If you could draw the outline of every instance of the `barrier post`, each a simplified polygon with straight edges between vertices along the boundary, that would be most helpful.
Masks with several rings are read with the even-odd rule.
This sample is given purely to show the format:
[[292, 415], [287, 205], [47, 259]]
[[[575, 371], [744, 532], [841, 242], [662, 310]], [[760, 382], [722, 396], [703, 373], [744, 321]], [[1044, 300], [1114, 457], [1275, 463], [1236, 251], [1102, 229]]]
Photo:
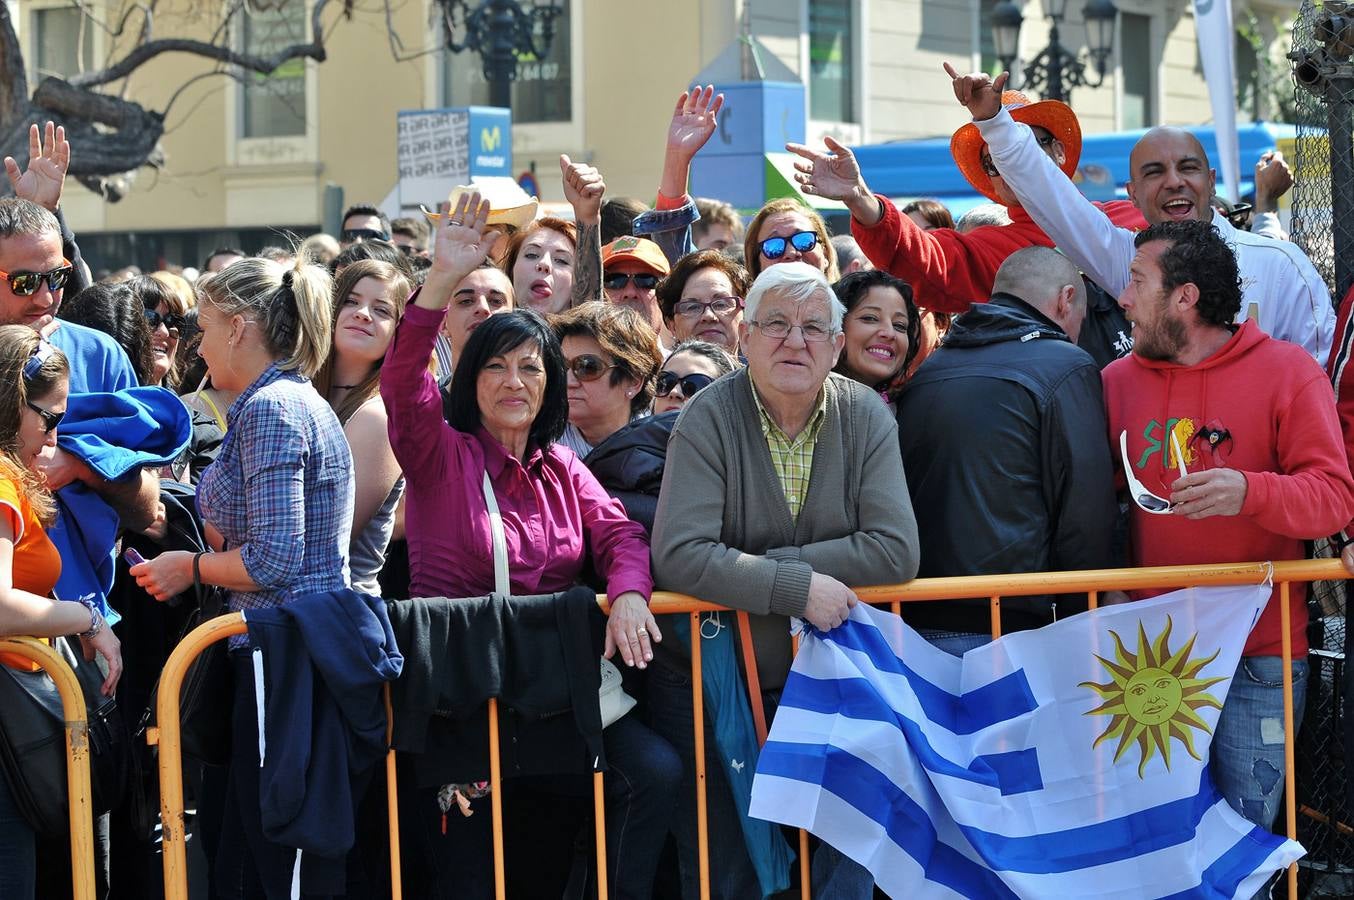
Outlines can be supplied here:
[[[1287, 580], [1279, 583], [1280, 593], [1281, 638], [1284, 720], [1285, 800], [1286, 833], [1290, 840], [1296, 840], [1295, 741], [1294, 727], [1295, 717], [1291, 664], [1292, 652], [1290, 629], [1291, 625], [1291, 615], [1289, 607], [1290, 585]], [[1290, 900], [1298, 900], [1297, 865], [1296, 861], [1289, 866], [1287, 873], [1287, 882]]]
[[496, 900], [505, 900], [506, 892], [505, 880], [501, 765], [497, 699], [492, 697], [488, 701], [488, 718], [491, 805], [492, 815], [493, 862], [495, 880], [495, 892]]
[[695, 771], [697, 795], [698, 874], [701, 900], [709, 900], [710, 893], [709, 878], [709, 861], [705, 753], [703, 686], [701, 636], [698, 610], [690, 612], [693, 715], [695, 747]]
[[92, 831], [92, 794], [89, 763], [89, 746], [87, 712], [82, 688], [75, 673], [60, 655], [43, 641], [29, 637], [0, 638], [0, 651], [24, 658], [40, 666], [53, 679], [62, 703], [67, 766], [68, 814], [72, 872], [72, 895], [75, 900], [91, 900], [95, 897], [94, 846]]
[[162, 848], [165, 900], [188, 900], [182, 766], [180, 707], [180, 691], [183, 679], [195, 658], [210, 644], [248, 631], [240, 613], [230, 613], [203, 623], [183, 638], [170, 655], [162, 671], [157, 699], [157, 734], [148, 734], [148, 740], [157, 739], [161, 802]]
[[402, 877], [398, 802], [396, 756], [393, 746], [393, 714], [391, 694], [391, 686], [388, 681], [383, 687], [383, 702], [387, 718], [386, 735], [386, 748], [387, 806], [392, 900], [402, 900]]

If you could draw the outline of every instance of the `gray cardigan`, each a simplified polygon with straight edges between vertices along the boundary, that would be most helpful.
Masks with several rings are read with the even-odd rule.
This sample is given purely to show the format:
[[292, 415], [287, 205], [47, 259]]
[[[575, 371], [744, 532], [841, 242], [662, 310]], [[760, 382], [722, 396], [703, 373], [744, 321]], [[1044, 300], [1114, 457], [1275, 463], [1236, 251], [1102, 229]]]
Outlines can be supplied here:
[[896, 423], [877, 394], [847, 378], [831, 373], [826, 383], [826, 413], [814, 454], [809, 487], [797, 521], [790, 514], [762, 431], [746, 368], [717, 381], [692, 398], [678, 418], [670, 441], [652, 537], [652, 559], [656, 588], [684, 593], [756, 614], [752, 629], [764, 688], [782, 687], [791, 660], [787, 617], [802, 615], [807, 605], [810, 577], [817, 571], [853, 587], [898, 583], [914, 578], [918, 567], [918, 535], [897, 440]]

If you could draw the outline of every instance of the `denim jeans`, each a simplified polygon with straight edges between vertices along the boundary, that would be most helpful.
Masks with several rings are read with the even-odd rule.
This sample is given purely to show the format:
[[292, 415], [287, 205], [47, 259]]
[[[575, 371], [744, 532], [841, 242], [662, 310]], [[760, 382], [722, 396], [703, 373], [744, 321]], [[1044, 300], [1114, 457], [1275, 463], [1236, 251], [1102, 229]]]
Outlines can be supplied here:
[[[1241, 658], [1214, 733], [1211, 752], [1215, 783], [1232, 808], [1253, 823], [1271, 829], [1284, 795], [1284, 739], [1282, 662], [1280, 657], [1250, 656]], [[1301, 725], [1309, 664], [1304, 658], [1291, 661], [1293, 686], [1294, 734]]]
[[0, 777], [0, 897], [10, 900], [33, 900], [36, 883], [36, 842], [34, 833], [28, 822], [20, 813], [4, 779]]
[[[648, 667], [647, 695], [652, 727], [676, 749], [683, 763], [681, 788], [672, 812], [671, 829], [677, 845], [683, 899], [690, 900], [699, 897], [699, 880], [696, 799], [694, 717], [691, 676], [660, 662]], [[760, 885], [746, 848], [737, 810], [714, 739], [714, 730], [707, 715], [705, 726], [705, 755], [710, 891], [711, 900], [742, 900], [761, 896]], [[874, 881], [867, 870], [824, 842], [813, 855], [811, 868], [812, 896], [818, 900], [868, 900], [872, 895]]]

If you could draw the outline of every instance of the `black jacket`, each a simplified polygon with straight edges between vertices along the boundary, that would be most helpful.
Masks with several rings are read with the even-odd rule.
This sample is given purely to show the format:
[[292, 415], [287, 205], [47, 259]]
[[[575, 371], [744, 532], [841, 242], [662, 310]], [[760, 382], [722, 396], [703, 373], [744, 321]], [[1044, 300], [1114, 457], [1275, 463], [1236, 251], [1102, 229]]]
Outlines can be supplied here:
[[666, 458], [668, 441], [680, 409], [663, 414], [641, 418], [621, 428], [592, 450], [583, 461], [607, 492], [622, 502], [629, 518], [640, 524], [651, 534]]
[[414, 754], [415, 782], [423, 787], [486, 779], [489, 772], [485, 703], [490, 696], [499, 698], [502, 771], [505, 777], [548, 774], [584, 774], [605, 766], [601, 737], [602, 727], [598, 702], [599, 666], [605, 621], [592, 590], [577, 587], [555, 595], [511, 597], [496, 594], [478, 598], [388, 601], [387, 608], [396, 641], [405, 658], [401, 677], [392, 685], [393, 747]]
[[[929, 577], [1099, 568], [1113, 565], [1113, 536], [1117, 513], [1113, 490], [1111, 457], [1098, 367], [1058, 326], [1022, 299], [999, 293], [988, 303], [974, 305], [954, 322], [941, 347], [919, 368], [897, 404], [900, 441], [921, 543], [920, 576]], [[909, 605], [907, 618], [915, 625], [971, 632], [989, 631], [989, 616], [985, 603]], [[1011, 631], [1045, 624], [1056, 615], [1052, 597], [1004, 600], [1003, 629]], [[1079, 604], [1057, 603], [1057, 616], [1086, 608], [1084, 595]]]
[[1094, 282], [1083, 276], [1083, 281], [1087, 290], [1087, 313], [1082, 325], [1077, 345], [1091, 355], [1101, 370], [1114, 360], [1128, 355], [1132, 349], [1131, 326], [1116, 299]]

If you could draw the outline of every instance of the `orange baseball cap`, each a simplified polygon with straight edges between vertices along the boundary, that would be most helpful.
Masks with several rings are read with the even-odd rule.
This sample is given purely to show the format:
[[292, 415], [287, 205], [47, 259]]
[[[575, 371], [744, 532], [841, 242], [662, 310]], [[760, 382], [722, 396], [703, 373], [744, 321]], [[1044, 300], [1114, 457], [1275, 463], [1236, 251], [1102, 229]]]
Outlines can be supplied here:
[[626, 260], [634, 260], [659, 276], [668, 276], [671, 267], [661, 248], [653, 240], [630, 236], [623, 236], [617, 238], [602, 249], [602, 262], [604, 271], [615, 263]]
[[[1009, 90], [1002, 93], [1002, 104], [1016, 121], [1045, 129], [1064, 146], [1065, 159], [1061, 169], [1070, 178], [1076, 172], [1082, 147], [1082, 134], [1076, 114], [1064, 102], [1053, 100], [1031, 102], [1024, 92]], [[970, 121], [956, 131], [951, 140], [952, 155], [960, 171], [974, 188], [995, 202], [1001, 202], [981, 164], [981, 153], [986, 144], [976, 125]]]

